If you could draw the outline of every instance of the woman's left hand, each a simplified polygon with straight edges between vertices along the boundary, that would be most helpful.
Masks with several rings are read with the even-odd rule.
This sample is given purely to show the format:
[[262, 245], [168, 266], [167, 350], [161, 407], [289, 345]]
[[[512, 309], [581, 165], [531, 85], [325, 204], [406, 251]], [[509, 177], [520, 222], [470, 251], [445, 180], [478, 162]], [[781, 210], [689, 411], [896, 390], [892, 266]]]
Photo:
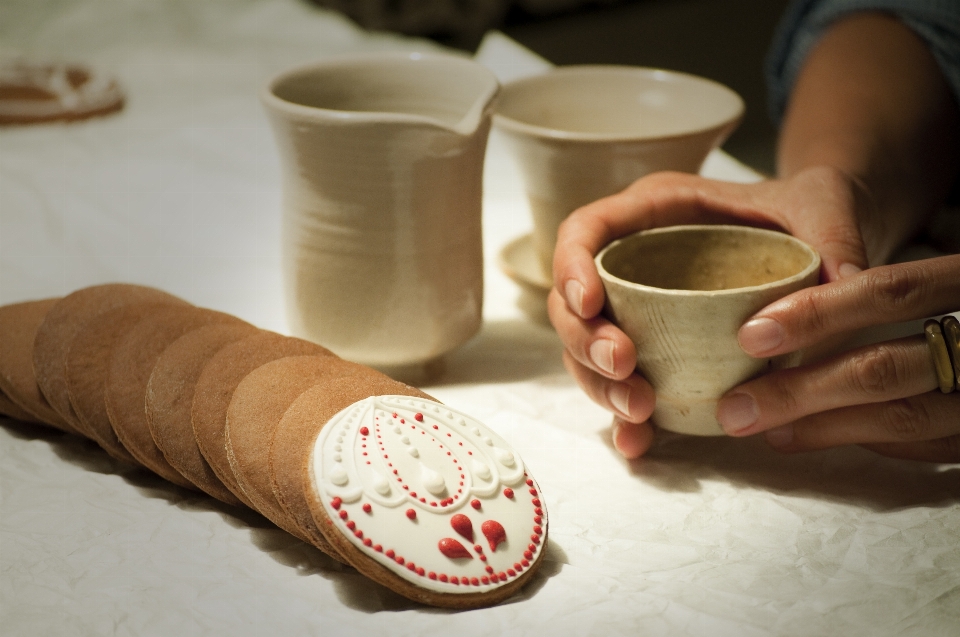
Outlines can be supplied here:
[[[864, 347], [796, 368], [773, 372], [733, 388], [721, 400], [716, 414], [728, 435], [745, 436], [763, 432], [768, 442], [779, 451], [796, 452], [858, 443], [883, 455], [937, 462], [960, 462], [960, 391], [945, 395], [940, 391], [931, 354], [922, 334]], [[741, 327], [738, 336], [741, 347], [753, 357], [769, 357], [811, 347], [838, 334], [872, 326], [925, 318], [960, 310], [960, 254], [909, 263], [877, 267], [831, 283], [802, 290], [764, 308]]]

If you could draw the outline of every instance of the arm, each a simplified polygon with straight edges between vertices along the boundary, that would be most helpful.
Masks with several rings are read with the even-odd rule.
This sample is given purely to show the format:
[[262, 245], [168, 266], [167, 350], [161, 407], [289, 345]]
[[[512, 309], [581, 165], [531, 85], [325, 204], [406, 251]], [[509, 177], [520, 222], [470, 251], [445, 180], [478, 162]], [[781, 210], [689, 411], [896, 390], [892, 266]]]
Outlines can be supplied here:
[[[614, 443], [625, 457], [638, 457], [648, 450], [654, 433], [648, 421], [656, 398], [645, 380], [633, 372], [636, 354], [628, 338], [600, 315], [605, 297], [591, 258], [608, 241], [633, 231], [661, 225], [728, 221], [779, 227], [811, 243], [823, 256], [822, 282], [832, 285], [890, 257], [893, 250], [915, 233], [932, 210], [942, 203], [958, 169], [960, 140], [957, 105], [935, 63], [920, 40], [897, 20], [882, 14], [856, 14], [834, 23], [808, 57], [792, 93], [779, 145], [779, 178], [753, 185], [727, 184], [689, 175], [659, 173], [640, 180], [622, 192], [589, 205], [573, 213], [561, 227], [554, 264], [555, 287], [548, 302], [551, 319], [566, 346], [564, 357], [567, 368], [592, 399], [615, 414]], [[803, 338], [790, 330], [803, 323], [795, 317], [816, 302], [802, 297], [767, 317], [780, 321], [777, 351], [787, 351]], [[751, 322], [740, 332], [741, 346], [759, 356], [772, 351], [760, 323]], [[745, 436], [787, 422], [782, 412], [762, 414], [751, 427], [728, 429]], [[803, 336], [816, 341], [836, 333], [823, 329]], [[869, 293], [870, 285], [861, 285], [860, 294]], [[762, 398], [765, 390], [759, 387], [754, 398]]]

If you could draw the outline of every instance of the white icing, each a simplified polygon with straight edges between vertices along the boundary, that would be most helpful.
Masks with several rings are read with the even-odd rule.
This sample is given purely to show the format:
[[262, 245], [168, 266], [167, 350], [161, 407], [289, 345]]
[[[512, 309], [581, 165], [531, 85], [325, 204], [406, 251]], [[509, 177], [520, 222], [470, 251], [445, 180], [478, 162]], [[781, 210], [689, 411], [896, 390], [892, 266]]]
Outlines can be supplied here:
[[[542, 509], [537, 523], [538, 486], [525, 473], [523, 462], [506, 441], [484, 425], [463, 413], [429, 401], [401, 396], [380, 396], [359, 401], [339, 413], [320, 431], [311, 459], [313, 485], [329, 519], [356, 547], [394, 573], [420, 587], [444, 593], [474, 593], [497, 588], [521, 575], [514, 567], [526, 559], [531, 565], [542, 553], [542, 544], [531, 540], [546, 537], [547, 518]], [[507, 538], [492, 551], [481, 530], [488, 519], [498, 522], [504, 530]], [[452, 559], [438, 549], [441, 539], [459, 540], [472, 557]], [[455, 514], [468, 516], [474, 531], [474, 544], [465, 541], [450, 524]], [[479, 585], [442, 582], [440, 576], [477, 578]], [[483, 584], [487, 565], [507, 579]], [[342, 444], [340, 463], [334, 460], [336, 442]], [[423, 570], [421, 575], [407, 567], [410, 561]], [[503, 492], [508, 486], [513, 492], [509, 499]], [[338, 485], [341, 469], [347, 480]], [[531, 559], [523, 557], [532, 544]], [[429, 579], [430, 571], [438, 575], [438, 579]]]

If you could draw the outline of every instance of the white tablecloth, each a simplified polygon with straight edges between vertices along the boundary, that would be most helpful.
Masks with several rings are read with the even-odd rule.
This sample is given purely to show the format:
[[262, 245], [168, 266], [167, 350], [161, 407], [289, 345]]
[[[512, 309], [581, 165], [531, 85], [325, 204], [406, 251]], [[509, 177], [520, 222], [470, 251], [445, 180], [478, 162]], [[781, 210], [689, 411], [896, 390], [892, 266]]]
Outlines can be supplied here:
[[[545, 567], [518, 597], [493, 608], [458, 613], [419, 607], [343, 567], [259, 518], [117, 464], [88, 442], [0, 420], [0, 634], [21, 635], [474, 635], [957, 635], [960, 630], [960, 468], [889, 460], [856, 448], [781, 457], [756, 440], [662, 437], [648, 458], [626, 463], [611, 447], [608, 415], [588, 401], [561, 367], [559, 340], [549, 328], [530, 321], [517, 306], [519, 290], [495, 265], [499, 247], [531, 227], [519, 180], [496, 137], [488, 153], [484, 212], [487, 271], [484, 330], [448, 359], [448, 373], [426, 391], [493, 426], [517, 448], [542, 486], [552, 522]], [[255, 95], [268, 75], [290, 65], [347, 51], [437, 48], [429, 43], [361, 32], [344, 19], [295, 0], [96, 1], [67, 3], [40, 0], [0, 6], [0, 52], [82, 61], [120, 77], [130, 99], [120, 115], [73, 124], [0, 130], [0, 304], [62, 294], [95, 283], [118, 280], [158, 286], [197, 304], [236, 314], [264, 328], [286, 332], [280, 281], [278, 163], [267, 122]], [[537, 66], [537, 61], [503, 41], [483, 55], [503, 78]], [[708, 162], [709, 174], [747, 181], [755, 176], [720, 153]]]

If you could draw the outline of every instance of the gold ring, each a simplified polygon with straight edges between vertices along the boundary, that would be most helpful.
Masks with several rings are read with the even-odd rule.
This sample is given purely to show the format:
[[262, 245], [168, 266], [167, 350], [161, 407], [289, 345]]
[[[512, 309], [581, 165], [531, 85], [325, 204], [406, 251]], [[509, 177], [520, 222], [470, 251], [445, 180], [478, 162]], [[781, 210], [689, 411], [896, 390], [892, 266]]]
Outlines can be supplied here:
[[953, 368], [955, 379], [955, 388], [960, 392], [960, 321], [956, 317], [951, 315], [941, 319], [941, 326], [949, 353], [952, 360]]
[[938, 380], [939, 387], [942, 393], [949, 393], [955, 390], [956, 382], [956, 377], [948, 348], [940, 322], [934, 319], [928, 319], [924, 324], [924, 334], [932, 356]]

